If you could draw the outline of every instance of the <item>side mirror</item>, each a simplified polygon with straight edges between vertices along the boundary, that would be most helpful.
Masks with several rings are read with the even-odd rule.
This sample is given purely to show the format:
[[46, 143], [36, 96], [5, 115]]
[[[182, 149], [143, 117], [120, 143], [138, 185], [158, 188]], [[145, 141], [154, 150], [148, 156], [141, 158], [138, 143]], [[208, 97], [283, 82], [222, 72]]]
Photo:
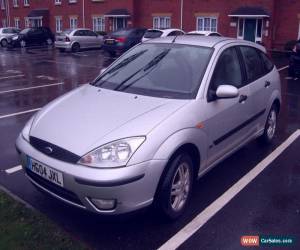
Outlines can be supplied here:
[[100, 74], [101, 76], [104, 72], [104, 70], [105, 72], [107, 68], [105, 67], [106, 68], [102, 68], [100, 72]]
[[234, 98], [238, 96], [239, 95], [239, 91], [238, 90], [235, 86], [229, 85], [221, 85], [217, 88], [216, 93], [216, 97], [221, 99], [226, 98]]

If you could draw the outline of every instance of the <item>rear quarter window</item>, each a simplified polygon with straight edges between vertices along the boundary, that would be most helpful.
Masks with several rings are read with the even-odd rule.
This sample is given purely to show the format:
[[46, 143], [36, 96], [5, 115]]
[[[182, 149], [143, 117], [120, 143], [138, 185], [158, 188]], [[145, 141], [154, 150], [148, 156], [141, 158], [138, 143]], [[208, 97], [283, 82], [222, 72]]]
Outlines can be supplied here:
[[264, 69], [264, 73], [267, 74], [273, 70], [274, 66], [273, 62], [270, 59], [265, 53], [261, 52], [259, 52], [262, 60]]

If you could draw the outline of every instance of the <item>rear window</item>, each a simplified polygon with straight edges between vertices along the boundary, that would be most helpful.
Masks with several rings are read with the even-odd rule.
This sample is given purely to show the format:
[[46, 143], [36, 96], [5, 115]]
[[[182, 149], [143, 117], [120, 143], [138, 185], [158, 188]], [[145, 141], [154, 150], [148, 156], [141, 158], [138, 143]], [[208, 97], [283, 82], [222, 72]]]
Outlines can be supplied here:
[[68, 30], [64, 30], [61, 34], [62, 35], [68, 35], [74, 30], [70, 29], [66, 29]]
[[21, 34], [25, 34], [32, 30], [31, 28], [25, 28], [27, 29], [23, 29], [20, 33]]
[[152, 39], [155, 38], [159, 38], [162, 34], [164, 32], [157, 30], [150, 30], [146, 31], [146, 32], [144, 36], [144, 38], [148, 38]]

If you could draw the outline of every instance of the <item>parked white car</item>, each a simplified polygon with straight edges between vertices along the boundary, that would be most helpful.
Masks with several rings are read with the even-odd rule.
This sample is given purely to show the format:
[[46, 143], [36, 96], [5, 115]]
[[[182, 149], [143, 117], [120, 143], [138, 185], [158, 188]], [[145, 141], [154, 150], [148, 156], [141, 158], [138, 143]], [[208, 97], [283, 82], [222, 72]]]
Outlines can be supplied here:
[[144, 42], [148, 40], [161, 37], [174, 36], [184, 35], [185, 33], [185, 32], [179, 29], [148, 29], [142, 39], [142, 42]]
[[193, 35], [208, 36], [222, 36], [221, 34], [217, 32], [207, 31], [191, 31], [186, 34], [187, 35]]
[[12, 27], [8, 27], [4, 28], [0, 28], [0, 43], [2, 47], [7, 47], [8, 43], [8, 39], [17, 34], [20, 32], [20, 29], [19, 29]]

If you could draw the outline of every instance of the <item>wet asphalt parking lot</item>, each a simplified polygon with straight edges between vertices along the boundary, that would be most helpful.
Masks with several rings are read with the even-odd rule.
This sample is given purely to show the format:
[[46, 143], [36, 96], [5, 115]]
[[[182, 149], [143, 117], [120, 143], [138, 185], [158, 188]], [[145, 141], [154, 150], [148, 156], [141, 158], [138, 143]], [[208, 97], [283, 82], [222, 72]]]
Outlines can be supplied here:
[[[90, 50], [77, 53], [60, 53], [49, 47], [37, 47], [24, 49], [0, 49], [0, 185], [4, 187], [49, 217], [74, 237], [83, 241], [92, 249], [156, 249], [163, 246], [167, 249], [178, 247], [182, 249], [243, 249], [240, 243], [241, 235], [282, 235], [296, 238], [296, 244], [284, 248], [279, 246], [275, 249], [300, 249], [300, 157], [299, 153], [300, 137], [297, 131], [300, 127], [300, 81], [286, 80], [287, 69], [281, 70], [283, 100], [277, 133], [274, 143], [269, 146], [263, 146], [256, 141], [250, 143], [216, 167], [195, 184], [192, 201], [186, 213], [178, 221], [171, 223], [164, 221], [153, 209], [146, 209], [130, 215], [107, 217], [96, 215], [71, 207], [37, 191], [25, 177], [23, 171], [13, 167], [20, 165], [15, 146], [15, 140], [31, 115], [50, 101], [82, 84], [92, 81], [99, 73], [102, 68], [107, 66], [114, 60], [99, 50]], [[229, 189], [242, 178], [248, 183], [243, 189], [238, 185], [239, 191], [223, 204], [215, 203], [221, 195], [234, 194]], [[274, 60], [279, 69], [287, 65], [287, 58], [277, 56]], [[272, 159], [264, 162], [261, 172], [256, 171], [259, 163], [265, 159]], [[251, 181], [251, 173], [256, 173], [256, 177]], [[274, 150], [281, 146], [278, 154]], [[186, 225], [185, 234], [181, 231]]]

